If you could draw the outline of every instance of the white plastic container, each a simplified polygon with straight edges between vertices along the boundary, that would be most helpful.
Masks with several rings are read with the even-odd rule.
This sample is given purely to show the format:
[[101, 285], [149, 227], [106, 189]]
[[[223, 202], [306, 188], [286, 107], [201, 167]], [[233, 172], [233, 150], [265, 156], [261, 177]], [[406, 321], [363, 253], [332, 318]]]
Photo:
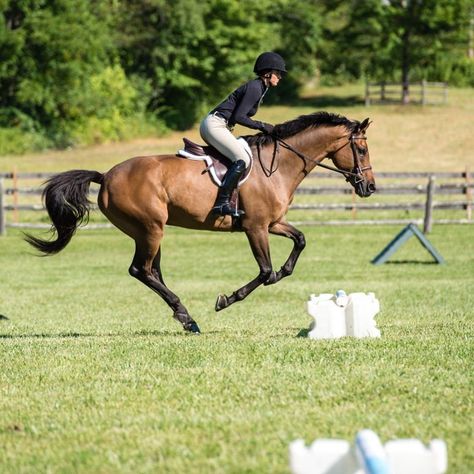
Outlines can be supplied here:
[[375, 316], [380, 310], [380, 303], [375, 297], [374, 293], [351, 293], [346, 308], [346, 313], [347, 335], [359, 338], [368, 337], [380, 337], [380, 330], [376, 328]]
[[364, 337], [380, 337], [380, 331], [376, 328], [375, 315], [380, 311], [380, 306], [379, 302], [375, 297], [374, 293], [352, 293], [347, 296], [343, 290], [338, 290], [337, 295], [329, 294], [311, 295], [307, 303], [307, 308], [308, 314], [314, 318], [309, 328], [308, 337], [314, 339], [327, 339], [345, 337], [343, 336]]
[[349, 442], [345, 440], [333, 439], [319, 439], [314, 441], [308, 448], [301, 438], [290, 443], [290, 464], [291, 472], [295, 474], [362, 474], [358, 466], [359, 465]]
[[357, 434], [353, 447], [349, 442], [339, 439], [317, 439], [308, 448], [302, 439], [297, 439], [289, 444], [290, 464], [292, 474], [444, 474], [448, 468], [446, 443], [439, 439], [432, 440], [427, 448], [419, 439], [401, 439], [389, 441], [384, 446], [375, 432], [368, 430], [363, 430]]
[[401, 439], [389, 441], [385, 445], [385, 450], [391, 470], [393, 474], [441, 474], [447, 471], [447, 450], [445, 442], [441, 440], [432, 440], [427, 448], [419, 439]]
[[346, 335], [346, 320], [344, 308], [337, 306], [333, 294], [322, 294], [318, 296], [312, 295], [307, 304], [308, 313], [315, 318], [311, 324], [308, 336], [313, 339], [339, 338]]

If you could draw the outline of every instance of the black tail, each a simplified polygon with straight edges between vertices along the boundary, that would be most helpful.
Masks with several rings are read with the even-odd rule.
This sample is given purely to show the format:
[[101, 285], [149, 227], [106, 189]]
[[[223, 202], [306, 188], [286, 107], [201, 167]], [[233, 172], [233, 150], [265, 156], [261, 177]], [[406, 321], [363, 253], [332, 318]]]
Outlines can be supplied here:
[[87, 197], [89, 192], [90, 182], [101, 184], [103, 180], [103, 175], [97, 171], [79, 170], [72, 170], [52, 176], [46, 183], [46, 186], [43, 192], [43, 199], [50, 218], [52, 222], [52, 227], [51, 231], [57, 233], [57, 240], [44, 240], [25, 234], [25, 240], [31, 245], [45, 254], [54, 254], [64, 249], [71, 239], [78, 227], [83, 223], [88, 221], [90, 203]]

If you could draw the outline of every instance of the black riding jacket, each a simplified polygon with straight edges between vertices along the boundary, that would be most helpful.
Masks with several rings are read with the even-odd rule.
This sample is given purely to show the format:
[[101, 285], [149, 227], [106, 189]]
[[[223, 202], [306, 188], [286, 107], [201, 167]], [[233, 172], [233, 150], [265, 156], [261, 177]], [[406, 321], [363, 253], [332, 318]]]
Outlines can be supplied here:
[[262, 100], [268, 89], [260, 78], [256, 78], [245, 83], [229, 95], [224, 101], [211, 111], [211, 113], [217, 113], [227, 120], [228, 127], [233, 127], [236, 123], [249, 128], [265, 131], [264, 123], [250, 118], [255, 115]]

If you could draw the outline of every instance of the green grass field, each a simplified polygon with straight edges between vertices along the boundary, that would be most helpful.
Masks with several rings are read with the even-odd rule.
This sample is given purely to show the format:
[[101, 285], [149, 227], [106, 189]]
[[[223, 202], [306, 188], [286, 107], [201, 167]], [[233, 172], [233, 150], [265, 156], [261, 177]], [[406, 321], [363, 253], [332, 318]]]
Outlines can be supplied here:
[[[414, 436], [426, 442], [437, 437], [448, 441], [450, 473], [472, 473], [474, 466], [472, 451], [472, 368], [474, 257], [472, 230], [467, 226], [437, 226], [429, 237], [448, 262], [445, 266], [434, 265], [425, 250], [413, 238], [397, 253], [392, 263], [375, 268], [369, 261], [393, 236], [397, 227], [357, 228], [305, 228], [308, 246], [294, 275], [274, 286], [259, 289], [246, 300], [218, 314], [212, 310], [218, 292], [230, 292], [254, 276], [257, 269], [243, 234], [225, 235], [169, 229], [164, 242], [163, 268], [166, 281], [180, 296], [202, 328], [202, 337], [184, 334], [160, 298], [126, 274], [132, 252], [131, 242], [115, 230], [81, 232], [63, 253], [51, 258], [34, 258], [15, 230], [1, 240], [1, 313], [10, 319], [0, 321], [1, 358], [0, 381], [0, 472], [216, 472], [237, 473], [288, 472], [288, 443], [297, 438], [339, 437], [352, 440], [357, 430], [368, 427], [378, 432], [383, 441]], [[377, 320], [383, 336], [377, 340], [313, 341], [303, 337], [311, 321], [304, 307], [310, 294], [338, 290], [375, 292], [383, 306]], [[289, 250], [288, 242], [276, 238], [271, 240], [275, 265], [279, 266]]]
[[[308, 244], [293, 275], [274, 286], [259, 288], [244, 301], [216, 314], [213, 310], [218, 293], [229, 293], [256, 276], [257, 269], [244, 234], [219, 234], [168, 228], [163, 244], [163, 270], [166, 283], [178, 294], [204, 332], [201, 336], [185, 335], [162, 299], [127, 274], [134, 243], [116, 229], [78, 232], [69, 246], [55, 257], [37, 258], [14, 228], [0, 239], [0, 374], [0, 473], [215, 473], [288, 473], [288, 444], [298, 437], [309, 443], [318, 437], [353, 439], [358, 429], [371, 428], [385, 441], [397, 438], [444, 439], [448, 445], [449, 474], [474, 473], [473, 434], [474, 239], [472, 226], [439, 225], [427, 236], [448, 263], [437, 266], [414, 237], [386, 264], [375, 268], [369, 261], [392, 239], [402, 226], [302, 227]], [[370, 115], [374, 120], [368, 134], [374, 170], [461, 171], [474, 165], [472, 123], [474, 112], [473, 90], [452, 90], [448, 107], [362, 107], [358, 85], [305, 96], [298, 108], [263, 107], [259, 118], [273, 123], [324, 108], [360, 120]], [[334, 292], [342, 287], [346, 292], [373, 291], [382, 304], [377, 320], [382, 338], [316, 341], [305, 338], [311, 319], [306, 312], [306, 302], [311, 293]], [[57, 171], [74, 168], [91, 168], [103, 171], [132, 155], [175, 152], [181, 135], [198, 136], [195, 128], [185, 134], [77, 150], [0, 157], [0, 171]], [[272, 259], [278, 269], [292, 247], [288, 240], [272, 237]]]

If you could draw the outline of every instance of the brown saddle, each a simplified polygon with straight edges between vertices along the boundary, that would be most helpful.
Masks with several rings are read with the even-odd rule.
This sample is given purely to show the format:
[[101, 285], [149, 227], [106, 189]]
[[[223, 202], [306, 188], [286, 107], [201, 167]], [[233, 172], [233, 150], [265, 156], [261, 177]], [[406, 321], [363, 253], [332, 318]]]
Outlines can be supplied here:
[[[184, 158], [193, 159], [201, 159], [207, 163], [207, 167], [203, 172], [208, 172], [216, 185], [220, 186], [224, 176], [233, 162], [212, 146], [198, 144], [184, 137], [183, 136], [184, 147], [177, 155]], [[247, 179], [252, 167], [252, 159], [251, 164], [246, 170], [239, 181], [239, 185]], [[187, 156], [185, 154], [194, 155], [193, 157]], [[181, 151], [186, 153], [181, 155]]]

